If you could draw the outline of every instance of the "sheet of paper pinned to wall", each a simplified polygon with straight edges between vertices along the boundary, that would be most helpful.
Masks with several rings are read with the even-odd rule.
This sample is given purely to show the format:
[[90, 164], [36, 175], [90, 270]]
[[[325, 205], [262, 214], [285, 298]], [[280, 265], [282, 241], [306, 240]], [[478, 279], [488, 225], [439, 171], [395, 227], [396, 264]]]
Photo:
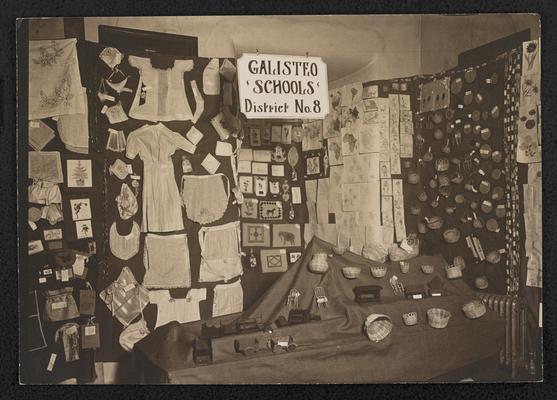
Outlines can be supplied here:
[[330, 168], [329, 187], [329, 211], [332, 213], [342, 210], [342, 188], [341, 186], [342, 182], [343, 166], [334, 166]]
[[381, 217], [380, 180], [374, 180], [370, 182], [360, 184], [360, 207], [358, 211], [357, 222], [359, 226], [381, 226]]
[[351, 229], [350, 242], [350, 251], [351, 251], [361, 256], [362, 251], [365, 241], [365, 226], [355, 226]]
[[342, 106], [347, 107], [351, 107], [362, 101], [363, 84], [360, 81], [359, 83], [355, 83], [344, 86], [342, 90], [342, 97], [341, 102]]
[[394, 228], [393, 211], [393, 196], [381, 196], [381, 220], [383, 226], [389, 226]]
[[399, 96], [395, 94], [389, 94], [389, 130], [390, 150], [391, 172], [393, 174], [401, 174], [400, 155], [400, 148], [399, 125]]
[[368, 154], [363, 154], [352, 156], [348, 156], [344, 157], [343, 182], [346, 183], [359, 183], [368, 182], [379, 179], [379, 154], [375, 153]]
[[403, 241], [406, 237], [406, 231], [404, 215], [404, 205], [403, 184], [402, 179], [393, 179], [393, 198], [394, 218], [394, 222], [396, 238], [397, 242]]
[[308, 203], [309, 202], [313, 202], [313, 203], [317, 202], [317, 180], [306, 180], [305, 183], [306, 195]]
[[316, 208], [317, 218], [319, 224], [328, 224], [329, 220], [329, 178], [318, 179], [317, 194], [317, 204]]

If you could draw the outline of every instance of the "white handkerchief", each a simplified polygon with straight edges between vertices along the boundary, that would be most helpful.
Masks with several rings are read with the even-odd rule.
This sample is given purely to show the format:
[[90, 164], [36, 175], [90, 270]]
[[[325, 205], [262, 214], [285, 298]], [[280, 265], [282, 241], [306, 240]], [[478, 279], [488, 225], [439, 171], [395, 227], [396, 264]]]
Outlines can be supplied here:
[[217, 156], [231, 156], [233, 153], [232, 145], [231, 144], [227, 142], [217, 141], [216, 146], [215, 152]]
[[220, 163], [213, 155], [209, 153], [205, 158], [201, 164], [210, 174], [215, 174], [218, 169], [220, 165]]
[[251, 172], [251, 164], [252, 162], [248, 160], [241, 160], [239, 161], [238, 162], [238, 173], [245, 173], [250, 174]]
[[188, 132], [186, 134], [186, 138], [196, 146], [203, 137], [203, 134], [194, 126], [192, 126]]

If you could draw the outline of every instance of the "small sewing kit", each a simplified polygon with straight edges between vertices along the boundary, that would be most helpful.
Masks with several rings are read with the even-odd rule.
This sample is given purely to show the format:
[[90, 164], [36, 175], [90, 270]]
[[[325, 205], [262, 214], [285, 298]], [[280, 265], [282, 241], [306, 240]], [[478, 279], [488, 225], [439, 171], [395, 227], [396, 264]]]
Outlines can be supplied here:
[[381, 298], [380, 297], [380, 293], [383, 287], [375, 285], [370, 285], [368, 286], [358, 286], [353, 289], [355, 296], [355, 301], [359, 304], [374, 302], [380, 302]]
[[288, 320], [288, 324], [296, 324], [305, 323], [314, 320], [319, 320], [322, 318], [318, 315], [309, 313], [309, 310], [301, 309], [293, 309], [289, 311]]

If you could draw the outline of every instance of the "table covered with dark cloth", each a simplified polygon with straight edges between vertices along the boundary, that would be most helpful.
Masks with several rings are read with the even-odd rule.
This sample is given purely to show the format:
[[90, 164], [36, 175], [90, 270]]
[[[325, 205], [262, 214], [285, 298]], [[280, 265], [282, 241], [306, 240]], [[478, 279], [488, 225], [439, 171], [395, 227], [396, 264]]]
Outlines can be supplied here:
[[[289, 307], [284, 302], [291, 288], [295, 288], [300, 292], [299, 307], [319, 314], [322, 320], [276, 328], [271, 335], [260, 332], [228, 336], [212, 339], [213, 364], [199, 366], [194, 363], [191, 339], [201, 333], [201, 323], [197, 322], [181, 325], [188, 335], [170, 356], [161, 357], [161, 344], [165, 339], [165, 330], [170, 324], [159, 328], [136, 344], [136, 351], [152, 366], [159, 371], [168, 383], [355, 383], [427, 381], [435, 377], [497, 354], [504, 337], [504, 320], [489, 309], [480, 319], [468, 320], [461, 310], [462, 305], [474, 298], [475, 294], [462, 279], [446, 280], [444, 269], [446, 263], [441, 256], [419, 256], [410, 260], [410, 272], [402, 275], [398, 263], [390, 262], [385, 264], [388, 270], [385, 278], [377, 279], [370, 274], [369, 266], [378, 264], [351, 253], [328, 258], [329, 270], [324, 274], [313, 274], [307, 267], [315, 252], [332, 253], [331, 245], [314, 237], [299, 261], [284, 273], [256, 304], [241, 314], [210, 320], [207, 325], [227, 324], [234, 320], [253, 317], [263, 322], [274, 322], [281, 316], [288, 317]], [[264, 341], [270, 337], [291, 335], [298, 346], [295, 351], [278, 354], [262, 350], [251, 357], [235, 353], [234, 339], [256, 337]], [[388, 281], [395, 274], [406, 285], [427, 284], [436, 274], [445, 280], [446, 296], [411, 300], [395, 296]], [[366, 317], [371, 313], [387, 314], [394, 324], [390, 336], [378, 343], [373, 343], [366, 336], [363, 328]], [[353, 287], [363, 285], [378, 285], [382, 287], [380, 303], [357, 304], [354, 300]], [[426, 311], [433, 307], [443, 308], [453, 313], [446, 329], [436, 329], [428, 326]], [[313, 291], [316, 286], [324, 287], [329, 307], [317, 309]], [[347, 280], [342, 273], [342, 266], [361, 266], [362, 272], [357, 279]], [[417, 325], [409, 327], [403, 324], [402, 313], [417, 311], [419, 320]], [[435, 274], [425, 276], [420, 267], [423, 263], [435, 265]]]

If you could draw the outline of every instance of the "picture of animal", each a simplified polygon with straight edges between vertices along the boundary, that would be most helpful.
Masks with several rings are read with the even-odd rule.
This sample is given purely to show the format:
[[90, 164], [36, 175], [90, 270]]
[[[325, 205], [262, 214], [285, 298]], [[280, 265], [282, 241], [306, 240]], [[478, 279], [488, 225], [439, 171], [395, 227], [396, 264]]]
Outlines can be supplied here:
[[288, 244], [294, 247], [295, 235], [291, 232], [280, 231], [278, 234], [282, 241], [282, 244], [286, 246]]

